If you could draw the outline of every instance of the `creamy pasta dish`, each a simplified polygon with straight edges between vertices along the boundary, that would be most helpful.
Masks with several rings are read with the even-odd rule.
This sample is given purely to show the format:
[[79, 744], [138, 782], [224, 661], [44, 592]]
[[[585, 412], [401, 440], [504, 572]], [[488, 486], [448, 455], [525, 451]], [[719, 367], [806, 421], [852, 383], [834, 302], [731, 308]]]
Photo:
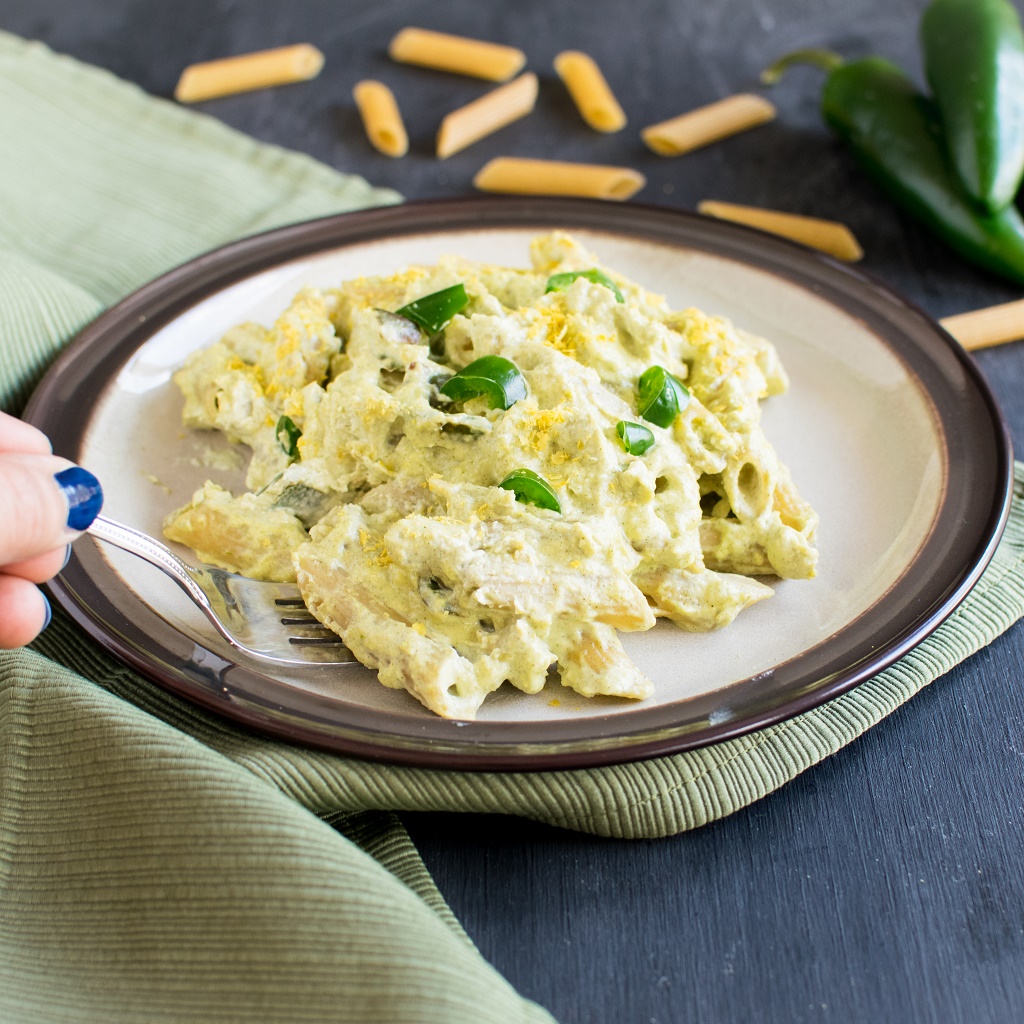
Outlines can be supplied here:
[[186, 426], [217, 430], [252, 451], [244, 493], [234, 495], [210, 481], [164, 523], [167, 538], [190, 546], [202, 560], [261, 580], [296, 581], [307, 605], [386, 686], [405, 689], [439, 716], [471, 720], [487, 695], [506, 682], [530, 694], [559, 683], [583, 695], [645, 699], [653, 685], [627, 658], [616, 631], [648, 630], [660, 616], [691, 632], [728, 625], [742, 609], [773, 594], [762, 578], [808, 579], [816, 572], [815, 517], [762, 432], [759, 402], [788, 386], [773, 345], [695, 308], [672, 312], [663, 299], [606, 267], [568, 235], [554, 231], [531, 243], [532, 270], [480, 265], [452, 256], [387, 277], [357, 278], [332, 289], [300, 291], [270, 329], [247, 322], [191, 356], [173, 378], [183, 394]]

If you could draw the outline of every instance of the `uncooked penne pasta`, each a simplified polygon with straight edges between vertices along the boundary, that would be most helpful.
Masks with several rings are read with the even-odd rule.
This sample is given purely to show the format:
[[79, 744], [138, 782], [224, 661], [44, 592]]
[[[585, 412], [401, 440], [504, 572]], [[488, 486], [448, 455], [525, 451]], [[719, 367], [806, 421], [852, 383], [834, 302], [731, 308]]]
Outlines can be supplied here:
[[442, 121], [437, 138], [437, 157], [445, 158], [463, 149], [482, 138], [525, 116], [533, 110], [538, 92], [538, 81], [535, 74], [528, 72], [511, 82], [448, 114]]
[[298, 44], [187, 66], [182, 73], [174, 93], [175, 98], [181, 103], [192, 103], [237, 93], [312, 79], [318, 75], [324, 63], [324, 55], [320, 50], [310, 44]]
[[646, 145], [661, 156], [677, 156], [774, 119], [777, 111], [771, 103], [756, 94], [738, 94], [646, 128], [640, 133]]
[[353, 87], [353, 97], [359, 110], [368, 139], [377, 150], [386, 155], [393, 157], [404, 156], [408, 149], [408, 139], [405, 127], [393, 93], [385, 84], [374, 80], [362, 80]]
[[646, 178], [632, 168], [508, 157], [499, 157], [488, 162], [474, 178], [474, 186], [483, 191], [529, 195], [553, 195], [576, 196], [625, 201], [645, 186]]
[[1024, 299], [940, 319], [941, 325], [960, 342], [965, 349], [974, 350], [1006, 343], [1024, 338]]
[[589, 126], [596, 130], [609, 133], [621, 130], [627, 123], [625, 114], [596, 63], [589, 55], [578, 51], [564, 51], [555, 57], [554, 68], [569, 92], [580, 114]]
[[401, 30], [391, 41], [388, 52], [393, 60], [495, 81], [508, 81], [522, 69], [526, 61], [525, 53], [517, 48], [416, 28], [408, 27]]
[[747, 225], [794, 240], [832, 255], [846, 261], [854, 262], [863, 258], [863, 250], [850, 229], [841, 223], [823, 219], [716, 201], [706, 200], [698, 204], [698, 211], [703, 214]]

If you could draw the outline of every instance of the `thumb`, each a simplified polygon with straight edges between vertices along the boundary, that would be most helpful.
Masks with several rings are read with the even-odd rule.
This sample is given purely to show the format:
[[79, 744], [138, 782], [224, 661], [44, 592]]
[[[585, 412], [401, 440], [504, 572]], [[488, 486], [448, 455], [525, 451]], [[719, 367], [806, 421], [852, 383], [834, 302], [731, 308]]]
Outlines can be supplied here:
[[0, 452], [0, 566], [24, 561], [69, 543], [91, 524], [102, 506], [102, 490], [98, 480], [87, 471], [53, 455]]

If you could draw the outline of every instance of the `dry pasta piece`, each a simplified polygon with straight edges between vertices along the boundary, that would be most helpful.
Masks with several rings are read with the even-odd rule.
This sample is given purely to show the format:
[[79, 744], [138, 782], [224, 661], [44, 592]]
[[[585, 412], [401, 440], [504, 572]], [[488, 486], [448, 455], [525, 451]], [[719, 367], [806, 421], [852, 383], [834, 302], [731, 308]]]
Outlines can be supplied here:
[[437, 157], [445, 158], [463, 149], [482, 138], [525, 116], [533, 110], [538, 92], [537, 76], [530, 71], [511, 82], [448, 114], [442, 121], [437, 138]]
[[641, 133], [643, 140], [650, 149], [662, 156], [677, 156], [774, 119], [776, 112], [775, 107], [762, 97], [752, 94], [738, 94], [646, 128]]
[[555, 57], [554, 68], [568, 90], [580, 114], [589, 126], [596, 130], [609, 133], [621, 130], [627, 123], [626, 116], [595, 61], [587, 54], [577, 51], [564, 51]]
[[478, 172], [473, 182], [475, 187], [483, 191], [516, 194], [578, 196], [625, 201], [645, 186], [646, 180], [642, 174], [632, 168], [512, 157], [500, 157], [491, 160]]
[[181, 103], [192, 103], [227, 95], [312, 79], [318, 75], [324, 63], [324, 55], [320, 50], [310, 44], [299, 44], [195, 64], [184, 68], [173, 95]]
[[1024, 299], [944, 318], [939, 322], [965, 349], [974, 350], [1006, 343], [1024, 338]]
[[374, 80], [362, 80], [353, 87], [353, 97], [359, 110], [368, 139], [377, 150], [386, 155], [396, 157], [404, 156], [408, 150], [408, 139], [405, 127], [393, 93], [385, 84]]
[[516, 48], [458, 36], [411, 27], [407, 27], [398, 32], [389, 45], [389, 54], [393, 60], [500, 82], [509, 80], [522, 69], [526, 61], [525, 53]]
[[845, 261], [854, 262], [863, 258], [863, 250], [850, 229], [842, 223], [828, 220], [759, 208], [710, 200], [705, 200], [698, 204], [698, 211], [703, 214], [747, 225], [794, 240], [832, 255]]

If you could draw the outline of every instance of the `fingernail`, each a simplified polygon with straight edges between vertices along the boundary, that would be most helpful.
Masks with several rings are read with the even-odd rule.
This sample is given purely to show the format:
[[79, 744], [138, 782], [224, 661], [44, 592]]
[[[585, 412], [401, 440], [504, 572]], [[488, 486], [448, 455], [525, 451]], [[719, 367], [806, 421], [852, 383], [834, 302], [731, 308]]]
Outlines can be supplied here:
[[60, 572], [67, 567], [68, 563], [69, 563], [72, 551], [70, 543], [66, 547], [65, 557], [62, 564]]
[[50, 603], [45, 594], [42, 595], [45, 607], [45, 619], [41, 631], [45, 630], [49, 625], [52, 619], [52, 609]]
[[55, 479], [67, 497], [69, 508], [67, 523], [68, 528], [75, 531], [84, 531], [94, 520], [101, 510], [103, 503], [103, 495], [101, 486], [97, 478], [80, 466], [72, 466], [54, 475]]

